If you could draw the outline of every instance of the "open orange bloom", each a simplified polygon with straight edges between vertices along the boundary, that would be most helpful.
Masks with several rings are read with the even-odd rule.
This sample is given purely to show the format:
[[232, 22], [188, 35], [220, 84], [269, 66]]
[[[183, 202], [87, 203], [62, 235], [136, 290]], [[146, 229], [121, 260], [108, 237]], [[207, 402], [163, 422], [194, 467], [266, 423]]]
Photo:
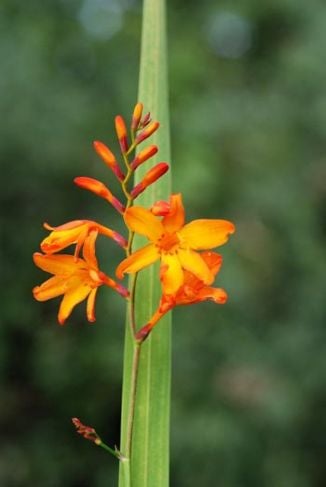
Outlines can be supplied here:
[[128, 291], [105, 274], [99, 270], [97, 260], [95, 254], [95, 243], [98, 233], [95, 229], [85, 239], [83, 250], [83, 258], [77, 258], [72, 255], [62, 254], [53, 255], [49, 254], [34, 253], [33, 257], [35, 265], [54, 276], [52, 277], [39, 286], [35, 287], [33, 291], [34, 298], [39, 301], [45, 301], [63, 295], [58, 314], [58, 321], [62, 325], [69, 316], [76, 305], [87, 298], [87, 317], [90, 322], [95, 321], [95, 300], [98, 287], [102, 285], [108, 286], [114, 289], [124, 297], [128, 297]]
[[127, 209], [124, 215], [125, 221], [130, 230], [145, 236], [150, 240], [149, 244], [136, 251], [120, 263], [116, 271], [117, 277], [122, 278], [125, 273], [135, 273], [160, 259], [161, 263], [161, 275], [163, 286], [163, 294], [174, 295], [184, 283], [184, 271], [189, 271], [206, 285], [210, 285], [214, 279], [213, 273], [201, 255], [195, 251], [210, 249], [224, 244], [235, 230], [234, 224], [226, 220], [204, 219], [196, 220], [184, 225], [184, 211], [181, 194], [175, 194], [170, 196], [170, 212], [160, 220], [149, 210], [142, 207], [134, 206]]
[[[141, 339], [146, 338], [152, 329], [163, 316], [175, 306], [193, 304], [204, 301], [209, 300], [219, 304], [224, 304], [227, 300], [227, 294], [224, 289], [208, 286], [189, 271], [184, 271], [184, 282], [175, 295], [163, 295], [160, 301], [158, 308], [148, 323], [138, 331], [136, 338]], [[215, 278], [221, 267], [222, 263], [222, 256], [213, 252], [208, 251], [200, 254]]]
[[53, 227], [45, 223], [44, 226], [47, 230], [52, 230], [49, 236], [42, 241], [40, 246], [42, 251], [47, 254], [52, 254], [58, 252], [71, 245], [76, 243], [75, 256], [77, 258], [81, 249], [81, 248], [90, 232], [95, 230], [99, 233], [115, 240], [120, 246], [124, 247], [127, 245], [127, 241], [118, 233], [93, 221], [87, 220], [74, 220], [59, 226]]

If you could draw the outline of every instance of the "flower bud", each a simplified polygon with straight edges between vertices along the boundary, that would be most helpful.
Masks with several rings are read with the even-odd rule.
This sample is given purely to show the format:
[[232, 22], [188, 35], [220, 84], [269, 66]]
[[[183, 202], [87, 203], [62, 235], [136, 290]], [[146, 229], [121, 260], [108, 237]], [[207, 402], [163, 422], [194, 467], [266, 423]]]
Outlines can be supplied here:
[[123, 181], [124, 179], [124, 175], [121, 170], [118, 164], [114, 155], [111, 151], [106, 145], [99, 141], [94, 141], [93, 144], [94, 148], [97, 153], [102, 159], [107, 166], [112, 170], [119, 180]]
[[138, 134], [135, 140], [136, 144], [138, 144], [149, 137], [158, 129], [160, 125], [159, 122], [151, 122], [143, 131]]
[[132, 189], [131, 194], [132, 197], [135, 198], [145, 190], [146, 188], [157, 180], [167, 172], [169, 168], [168, 164], [164, 162], [161, 162], [156, 165], [147, 172], [141, 182], [139, 183]]
[[158, 148], [156, 145], [152, 145], [139, 152], [139, 153], [131, 163], [130, 166], [132, 170], [134, 170], [144, 162], [154, 155], [158, 152]]
[[131, 130], [135, 132], [138, 128], [141, 120], [143, 108], [143, 104], [141, 103], [137, 103], [135, 106], [132, 117]]
[[103, 183], [95, 179], [87, 177], [75, 177], [74, 181], [76, 185], [84, 189], [86, 189], [103, 198], [109, 202], [119, 213], [124, 213], [124, 207], [121, 202], [117, 199]]
[[126, 126], [124, 120], [122, 116], [119, 115], [115, 117], [115, 126], [120, 146], [122, 153], [127, 153], [128, 149], [128, 145], [127, 134]]

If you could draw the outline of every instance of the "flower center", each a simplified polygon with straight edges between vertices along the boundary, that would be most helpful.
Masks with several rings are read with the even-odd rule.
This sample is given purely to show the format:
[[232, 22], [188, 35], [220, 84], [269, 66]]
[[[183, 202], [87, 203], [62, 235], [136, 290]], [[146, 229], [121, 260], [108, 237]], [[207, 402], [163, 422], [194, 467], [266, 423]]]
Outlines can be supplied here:
[[164, 234], [158, 239], [157, 246], [163, 251], [167, 251], [175, 250], [179, 247], [180, 241], [176, 233], [169, 234], [167, 233], [168, 234]]

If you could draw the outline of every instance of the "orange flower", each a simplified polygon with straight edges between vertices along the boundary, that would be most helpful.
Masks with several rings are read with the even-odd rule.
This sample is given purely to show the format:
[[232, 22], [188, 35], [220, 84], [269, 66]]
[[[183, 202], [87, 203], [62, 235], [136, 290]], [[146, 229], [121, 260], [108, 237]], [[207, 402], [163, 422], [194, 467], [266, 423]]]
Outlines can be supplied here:
[[213, 248], [224, 244], [235, 230], [234, 224], [226, 220], [203, 219], [192, 221], [184, 226], [184, 211], [181, 194], [173, 194], [170, 199], [170, 212], [160, 220], [149, 210], [136, 206], [127, 209], [124, 215], [125, 221], [130, 230], [145, 236], [150, 240], [149, 244], [136, 251], [120, 263], [116, 271], [117, 277], [122, 278], [125, 273], [135, 273], [160, 259], [162, 264], [161, 271], [161, 277], [163, 285], [163, 293], [167, 295], [174, 295], [184, 283], [184, 271], [189, 271], [206, 285], [210, 285], [214, 279], [213, 273], [201, 255], [195, 250], [204, 250]]
[[63, 254], [55, 255], [44, 255], [40, 253], [34, 253], [33, 257], [35, 265], [54, 276], [52, 277], [39, 286], [35, 287], [33, 291], [34, 298], [39, 301], [45, 301], [63, 295], [58, 314], [58, 321], [62, 326], [76, 305], [87, 298], [87, 317], [90, 322], [95, 321], [95, 300], [98, 287], [102, 285], [108, 286], [114, 289], [124, 297], [128, 297], [128, 291], [105, 274], [99, 270], [95, 253], [95, 242], [98, 234], [98, 230], [92, 230], [85, 240], [83, 250], [83, 258], [77, 258], [72, 255]]
[[44, 239], [41, 243], [41, 250], [47, 254], [52, 254], [58, 252], [71, 245], [76, 243], [75, 258], [77, 258], [81, 248], [90, 232], [95, 230], [99, 233], [113, 239], [122, 247], [126, 247], [127, 243], [126, 239], [116, 232], [107, 227], [101, 225], [93, 221], [87, 220], [75, 220], [56, 227], [52, 227], [45, 222], [44, 227], [48, 230], [52, 230], [49, 236]]
[[[184, 271], [184, 282], [177, 292], [174, 296], [163, 294], [158, 308], [148, 323], [138, 331], [135, 338], [144, 340], [148, 335], [152, 329], [163, 316], [175, 306], [193, 304], [203, 301], [210, 300], [218, 304], [224, 304], [227, 300], [227, 294], [224, 289], [211, 287], [206, 285], [192, 273], [188, 271]], [[200, 254], [215, 278], [221, 267], [222, 263], [222, 256], [216, 253], [208, 251]], [[163, 288], [164, 286], [164, 274], [163, 276]]]

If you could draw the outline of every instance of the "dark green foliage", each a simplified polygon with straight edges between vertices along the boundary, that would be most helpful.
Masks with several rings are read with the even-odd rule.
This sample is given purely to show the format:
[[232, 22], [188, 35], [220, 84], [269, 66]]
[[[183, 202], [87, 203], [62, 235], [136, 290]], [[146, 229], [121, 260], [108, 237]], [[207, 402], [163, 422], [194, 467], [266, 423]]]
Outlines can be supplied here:
[[[226, 487], [323, 487], [325, 475], [326, 402], [325, 215], [326, 190], [325, 149], [326, 105], [324, 53], [326, 13], [323, 2], [268, 1], [222, 2], [178, 0], [169, 4], [170, 79], [172, 124], [173, 190], [183, 192], [189, 219], [207, 217], [233, 219], [238, 228], [229, 245], [220, 249], [225, 259], [218, 283], [229, 291], [230, 300], [223, 308], [207, 303], [177, 310], [174, 315], [171, 487], [219, 486]], [[73, 186], [73, 176], [88, 175], [110, 183], [113, 179], [92, 150], [91, 141], [97, 138], [112, 145], [114, 114], [127, 115], [136, 100], [139, 56], [140, 6], [137, 2], [106, 2], [108, 10], [87, 10], [88, 1], [2, 1], [0, 9], [0, 55], [1, 59], [0, 104], [2, 117], [1, 158], [2, 302], [0, 336], [0, 371], [1, 383], [0, 420], [1, 436], [0, 485], [4, 487], [103, 487], [117, 483], [116, 461], [75, 434], [69, 419], [74, 416], [93, 426], [111, 445], [119, 442], [119, 430], [124, 312], [124, 302], [110, 291], [100, 289], [96, 325], [86, 323], [82, 304], [62, 329], [56, 324], [57, 302], [39, 303], [32, 300], [31, 288], [45, 279], [45, 274], [34, 268], [30, 258], [44, 235], [42, 221], [56, 225], [75, 218], [91, 218], [118, 228], [120, 223], [105, 202]], [[111, 275], [119, 252], [113, 243], [106, 252], [103, 267]], [[111, 33], [105, 38], [105, 21]]]

